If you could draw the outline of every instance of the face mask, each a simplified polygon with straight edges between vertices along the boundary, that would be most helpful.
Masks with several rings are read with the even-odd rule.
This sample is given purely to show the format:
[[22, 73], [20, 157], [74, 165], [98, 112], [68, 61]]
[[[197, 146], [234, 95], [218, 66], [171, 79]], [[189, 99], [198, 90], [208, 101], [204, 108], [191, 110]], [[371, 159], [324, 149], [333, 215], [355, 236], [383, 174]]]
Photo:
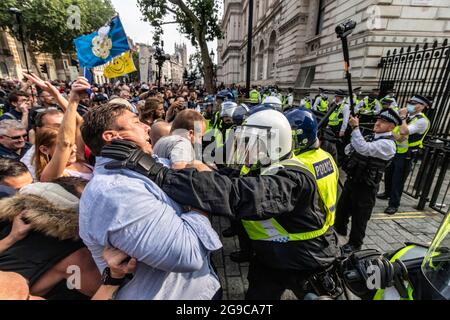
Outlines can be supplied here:
[[412, 114], [413, 113], [415, 112], [415, 105], [411, 104], [408, 104], [407, 107], [408, 113]]

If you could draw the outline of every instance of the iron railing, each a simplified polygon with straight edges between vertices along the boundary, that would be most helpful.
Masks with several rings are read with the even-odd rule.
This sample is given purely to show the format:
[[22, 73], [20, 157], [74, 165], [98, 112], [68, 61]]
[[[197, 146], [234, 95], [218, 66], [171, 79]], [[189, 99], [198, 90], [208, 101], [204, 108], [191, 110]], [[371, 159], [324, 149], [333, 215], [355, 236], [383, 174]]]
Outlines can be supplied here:
[[428, 201], [430, 207], [443, 213], [447, 213], [450, 202], [450, 178], [447, 174], [450, 162], [450, 116], [450, 45], [446, 39], [441, 45], [436, 40], [432, 45], [426, 44], [422, 47], [418, 46], [396, 49], [392, 53], [388, 51], [386, 56], [381, 58], [379, 66], [382, 70], [379, 85], [382, 96], [390, 90], [396, 95], [399, 106], [403, 107], [411, 96], [418, 94], [430, 98], [433, 102], [433, 107], [426, 113], [432, 123], [425, 141], [423, 152], [413, 155], [412, 170], [405, 183], [404, 192], [413, 197], [419, 199], [417, 209], [423, 209]]

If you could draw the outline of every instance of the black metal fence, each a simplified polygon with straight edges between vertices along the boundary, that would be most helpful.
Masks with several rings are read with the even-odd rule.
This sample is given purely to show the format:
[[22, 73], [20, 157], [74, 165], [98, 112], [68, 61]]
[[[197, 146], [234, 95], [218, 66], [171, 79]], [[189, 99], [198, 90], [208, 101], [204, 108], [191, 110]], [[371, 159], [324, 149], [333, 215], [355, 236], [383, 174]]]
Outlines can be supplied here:
[[447, 174], [450, 162], [450, 45], [446, 39], [442, 44], [435, 42], [431, 45], [425, 44], [422, 48], [419, 46], [396, 49], [392, 52], [388, 51], [386, 56], [381, 58], [379, 66], [382, 70], [379, 84], [381, 95], [391, 90], [396, 95], [399, 106], [404, 106], [410, 97], [415, 94], [429, 97], [433, 102], [433, 107], [426, 113], [431, 121], [431, 127], [424, 144], [425, 148], [422, 152], [414, 156], [412, 172], [406, 180], [404, 192], [419, 200], [418, 209], [423, 209], [427, 202], [435, 210], [446, 213], [450, 204], [450, 174]]

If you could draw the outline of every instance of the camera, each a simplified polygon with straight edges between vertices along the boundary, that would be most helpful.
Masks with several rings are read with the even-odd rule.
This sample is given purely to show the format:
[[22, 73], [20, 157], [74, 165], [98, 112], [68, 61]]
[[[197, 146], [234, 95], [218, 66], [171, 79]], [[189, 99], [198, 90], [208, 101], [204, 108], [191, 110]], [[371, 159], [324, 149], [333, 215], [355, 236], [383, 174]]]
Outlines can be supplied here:
[[356, 26], [356, 22], [352, 20], [349, 20], [345, 22], [341, 24], [340, 24], [336, 27], [335, 31], [339, 38], [340, 37], [345, 37], [349, 35], [353, 30]]

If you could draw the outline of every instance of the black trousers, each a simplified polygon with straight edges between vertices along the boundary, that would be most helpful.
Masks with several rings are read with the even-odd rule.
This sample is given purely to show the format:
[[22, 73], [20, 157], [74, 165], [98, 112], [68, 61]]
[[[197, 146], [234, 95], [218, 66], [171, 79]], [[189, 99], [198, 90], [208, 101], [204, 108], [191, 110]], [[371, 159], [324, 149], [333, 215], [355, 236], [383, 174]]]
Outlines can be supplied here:
[[340, 234], [347, 235], [347, 227], [351, 216], [352, 219], [349, 243], [355, 246], [362, 246], [367, 225], [372, 213], [375, 204], [378, 185], [369, 185], [365, 182], [355, 181], [350, 178], [347, 178], [343, 191], [339, 199], [337, 206], [334, 229]]
[[307, 273], [299, 271], [275, 269], [265, 266], [258, 258], [254, 257], [250, 263], [248, 275], [249, 286], [245, 298], [247, 300], [280, 300], [285, 290], [288, 289], [292, 290], [299, 299], [302, 299], [306, 293], [303, 289], [305, 283], [312, 273]]
[[399, 154], [397, 153], [394, 157], [392, 161], [385, 171], [385, 179], [384, 183], [385, 187], [385, 193], [390, 197], [389, 202], [389, 207], [393, 207], [397, 208], [400, 206], [400, 202], [405, 182], [411, 170], [412, 165], [412, 161], [410, 153]]

